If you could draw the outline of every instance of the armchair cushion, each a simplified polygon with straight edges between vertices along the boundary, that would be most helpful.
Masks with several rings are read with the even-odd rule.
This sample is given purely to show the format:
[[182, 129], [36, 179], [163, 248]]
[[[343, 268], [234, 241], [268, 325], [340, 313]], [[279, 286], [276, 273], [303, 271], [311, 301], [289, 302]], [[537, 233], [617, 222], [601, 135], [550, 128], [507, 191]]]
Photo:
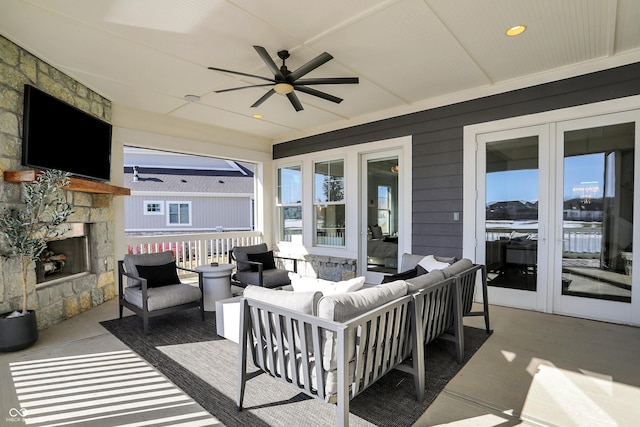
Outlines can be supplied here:
[[[247, 257], [249, 261], [259, 262], [263, 264], [263, 270], [268, 270], [276, 268], [275, 262], [273, 254], [273, 251], [270, 251], [262, 253], [247, 253]], [[258, 271], [258, 266], [254, 265], [250, 265], [252, 271]]]
[[[200, 300], [202, 297], [202, 293], [198, 287], [187, 284], [173, 284], [160, 287], [147, 289], [147, 295], [148, 311], [151, 312], [171, 307], [174, 307]], [[124, 291], [124, 297], [126, 301], [142, 309], [143, 307], [142, 289], [134, 287], [127, 287]]]
[[[172, 251], [164, 251], [164, 252], [141, 254], [126, 254], [124, 257], [124, 265], [126, 272], [135, 276], [140, 277], [140, 275], [137, 266], [156, 266], [171, 263], [175, 263], [174, 254]], [[127, 278], [127, 286], [140, 286], [140, 281], [131, 278]]]
[[264, 253], [268, 251], [267, 244], [262, 242], [261, 244], [246, 246], [238, 246], [233, 248], [233, 254], [236, 260], [237, 266], [237, 271], [251, 271], [251, 266], [245, 261], [248, 261], [248, 254]]
[[181, 283], [177, 273], [176, 265], [173, 261], [166, 264], [149, 266], [145, 265], [136, 265], [136, 268], [140, 277], [147, 279], [147, 284], [148, 288], [152, 288], [177, 284]]

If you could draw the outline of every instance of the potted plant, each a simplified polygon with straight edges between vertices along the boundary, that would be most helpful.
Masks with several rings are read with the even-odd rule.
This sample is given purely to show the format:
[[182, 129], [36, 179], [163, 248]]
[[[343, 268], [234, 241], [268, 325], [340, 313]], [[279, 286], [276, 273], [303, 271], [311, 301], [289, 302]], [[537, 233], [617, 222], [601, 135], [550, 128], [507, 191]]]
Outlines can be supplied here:
[[5, 208], [0, 215], [0, 237], [3, 237], [2, 254], [8, 259], [16, 259], [21, 267], [22, 289], [22, 309], [0, 315], [0, 351], [16, 351], [28, 347], [38, 340], [38, 331], [35, 311], [28, 308], [28, 274], [33, 262], [37, 262], [41, 254], [47, 246], [47, 242], [65, 232], [62, 225], [73, 211], [66, 200], [62, 189], [70, 183], [69, 173], [57, 170], [45, 170], [37, 175], [34, 181], [23, 184], [23, 204], [16, 207]]

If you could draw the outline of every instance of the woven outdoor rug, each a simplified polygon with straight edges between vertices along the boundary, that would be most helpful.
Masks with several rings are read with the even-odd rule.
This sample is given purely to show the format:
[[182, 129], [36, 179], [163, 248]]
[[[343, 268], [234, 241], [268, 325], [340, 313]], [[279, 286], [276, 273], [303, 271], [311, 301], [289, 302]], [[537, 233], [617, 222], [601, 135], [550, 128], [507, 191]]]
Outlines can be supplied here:
[[[157, 369], [224, 424], [229, 427], [240, 426], [330, 426], [335, 424], [335, 407], [309, 397], [290, 386], [266, 375], [260, 375], [246, 383], [243, 411], [238, 411], [236, 404], [238, 361], [238, 344], [216, 335], [215, 312], [205, 312], [205, 322], [200, 321], [198, 309], [192, 309], [151, 319], [149, 335], [144, 336], [141, 318], [133, 316], [101, 322], [104, 327]], [[397, 371], [390, 372], [350, 402], [350, 426], [411, 426], [488, 337], [485, 331], [465, 326], [465, 359], [461, 365], [455, 361], [455, 343], [443, 340], [434, 341], [426, 348], [426, 394], [423, 402], [416, 402], [413, 379], [410, 375]]]

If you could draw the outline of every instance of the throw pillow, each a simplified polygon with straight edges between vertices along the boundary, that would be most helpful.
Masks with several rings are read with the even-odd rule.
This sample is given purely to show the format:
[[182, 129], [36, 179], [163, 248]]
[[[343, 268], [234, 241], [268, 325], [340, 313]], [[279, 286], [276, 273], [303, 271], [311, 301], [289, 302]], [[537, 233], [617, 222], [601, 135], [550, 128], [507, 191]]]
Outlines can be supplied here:
[[429, 255], [422, 258], [423, 259], [417, 264], [422, 267], [429, 272], [435, 269], [443, 269], [449, 266], [449, 263], [437, 261], [433, 255]]
[[360, 289], [364, 286], [365, 280], [365, 276], [360, 276], [352, 279], [341, 281], [335, 283], [334, 294], [350, 292], [356, 291]]
[[169, 285], [173, 285], [181, 283], [177, 273], [177, 271], [175, 263], [169, 263], [161, 265], [154, 265], [150, 266], [144, 265], [136, 265], [139, 277], [147, 279], [147, 287], [149, 288], [160, 287]]
[[[263, 270], [275, 269], [276, 267], [274, 258], [273, 251], [269, 251], [264, 253], [247, 254], [248, 260], [250, 261], [259, 262], [263, 264]], [[258, 271], [258, 265], [251, 265], [251, 271], [256, 272]]]
[[[395, 274], [383, 276], [385, 277], [382, 280], [381, 284], [388, 283], [398, 280], [405, 280], [417, 277], [418, 273], [418, 267], [402, 272]], [[424, 270], [421, 266], [420, 268]]]
[[382, 230], [381, 232], [381, 227], [377, 225], [374, 225], [370, 227], [372, 235], [372, 239], [382, 239], [383, 237]]

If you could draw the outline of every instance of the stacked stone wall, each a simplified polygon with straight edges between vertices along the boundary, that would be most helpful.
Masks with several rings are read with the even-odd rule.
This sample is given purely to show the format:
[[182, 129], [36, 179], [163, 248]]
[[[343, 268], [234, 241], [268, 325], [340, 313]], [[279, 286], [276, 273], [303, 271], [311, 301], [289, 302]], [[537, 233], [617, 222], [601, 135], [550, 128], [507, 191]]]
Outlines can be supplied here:
[[[68, 221], [90, 223], [90, 273], [69, 279], [36, 285], [35, 264], [31, 269], [28, 279], [29, 308], [36, 310], [39, 328], [43, 329], [87, 310], [115, 297], [115, 275], [112, 195], [94, 194], [66, 191], [67, 200], [73, 205], [74, 213]], [[80, 109], [106, 121], [111, 122], [111, 102], [9, 40], [0, 35], [0, 179], [3, 171], [25, 170], [21, 163], [24, 84], [30, 84]], [[16, 310], [22, 306], [22, 292], [20, 267], [17, 260], [0, 257], [0, 313]], [[22, 185], [0, 181], [0, 209], [20, 204]], [[64, 141], [51, 141], [51, 150], [64, 149]], [[4, 242], [0, 242], [0, 252], [5, 253], [6, 247]]]

